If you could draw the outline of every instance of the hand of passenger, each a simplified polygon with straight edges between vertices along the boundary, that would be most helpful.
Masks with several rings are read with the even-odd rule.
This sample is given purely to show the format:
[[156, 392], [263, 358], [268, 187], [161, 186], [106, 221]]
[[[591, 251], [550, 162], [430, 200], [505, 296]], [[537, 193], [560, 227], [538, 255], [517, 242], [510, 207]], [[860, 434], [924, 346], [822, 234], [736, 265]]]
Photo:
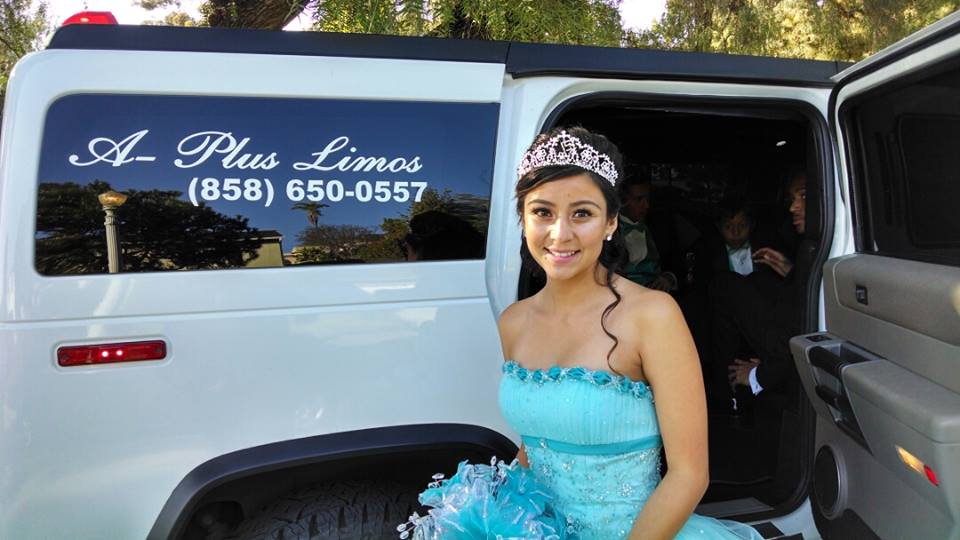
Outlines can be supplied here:
[[760, 364], [759, 358], [752, 358], [746, 361], [739, 359], [734, 359], [734, 364], [728, 366], [728, 378], [731, 385], [737, 385], [750, 386], [749, 379], [749, 372]]
[[776, 273], [782, 277], [786, 277], [792, 269], [794, 265], [783, 253], [768, 247], [764, 247], [759, 249], [752, 254], [753, 262], [757, 264], [764, 264], [773, 269]]

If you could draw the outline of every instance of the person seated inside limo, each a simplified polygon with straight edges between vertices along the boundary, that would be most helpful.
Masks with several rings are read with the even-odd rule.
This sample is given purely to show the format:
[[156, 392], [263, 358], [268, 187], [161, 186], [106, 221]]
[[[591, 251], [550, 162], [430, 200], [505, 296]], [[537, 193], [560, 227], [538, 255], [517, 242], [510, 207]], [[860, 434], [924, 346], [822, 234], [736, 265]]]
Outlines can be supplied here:
[[[772, 247], [762, 247], [752, 253], [752, 265], [762, 265], [772, 270], [781, 280], [773, 295], [765, 294], [771, 289], [758, 286], [754, 273], [745, 276], [733, 271], [719, 275], [711, 285], [711, 302], [714, 308], [714, 359], [726, 368], [730, 385], [748, 387], [754, 396], [759, 396], [766, 390], [768, 396], [791, 382], [795, 373], [788, 344], [790, 338], [800, 332], [799, 307], [799, 287], [805, 280], [805, 276], [798, 276], [791, 258]], [[790, 211], [793, 225], [797, 232], [803, 234], [805, 225], [805, 188], [806, 176], [801, 170], [789, 174]], [[746, 341], [757, 356], [749, 358], [737, 358], [740, 340]], [[756, 277], [765, 275], [757, 271]]]
[[[625, 272], [627, 278], [646, 287], [668, 292], [677, 291], [680, 284], [675, 269], [677, 265], [673, 259], [675, 241], [668, 237], [668, 228], [649, 224], [652, 185], [648, 169], [632, 165], [627, 171], [627, 178], [618, 186], [622, 205], [619, 220], [618, 228], [626, 245], [629, 259]], [[658, 245], [666, 246], [666, 250], [658, 250]]]
[[723, 240], [722, 250], [718, 250], [712, 265], [717, 272], [731, 271], [746, 276], [753, 272], [752, 256], [753, 250], [759, 248], [756, 239], [752, 238], [754, 230], [754, 220], [749, 207], [743, 200], [721, 202], [718, 223], [718, 229]]
[[[701, 286], [697, 291], [702, 296], [695, 301], [706, 306], [711, 315], [698, 318], [699, 334], [714, 334], [714, 327], [719, 327], [722, 335], [702, 338], [701, 353], [712, 410], [723, 412], [733, 409], [730, 395], [734, 385], [730, 380], [729, 364], [756, 367], [753, 361], [758, 356], [751, 347], [755, 339], [744, 337], [744, 333], [766, 333], [762, 323], [755, 325], [736, 314], [764, 305], [762, 299], [777, 299], [786, 283], [785, 271], [791, 260], [782, 253], [788, 250], [789, 241], [780, 237], [772, 226], [757, 225], [751, 205], [740, 196], [723, 200], [718, 206], [717, 230], [719, 238], [714, 245], [706, 248], [709, 263], [704, 265], [706, 271], [698, 272], [697, 277], [706, 287]], [[769, 314], [766, 310], [757, 314], [757, 321], [766, 321]], [[731, 347], [735, 347], [735, 358], [731, 357]], [[792, 329], [793, 325], [779, 326]]]
[[[770, 471], [777, 465], [768, 458], [778, 455], [783, 414], [799, 386], [789, 347], [789, 339], [800, 332], [801, 288], [807, 279], [796, 271], [795, 260], [774, 247], [764, 246], [752, 251], [751, 264], [755, 270], [747, 275], [736, 272], [719, 273], [710, 285], [709, 303], [712, 309], [712, 353], [708, 386], [713, 413], [739, 414], [743, 422], [752, 427], [759, 458], [767, 463], [759, 469]], [[806, 176], [800, 169], [788, 173], [789, 208], [792, 224], [796, 232], [802, 234], [805, 227], [805, 188]]]

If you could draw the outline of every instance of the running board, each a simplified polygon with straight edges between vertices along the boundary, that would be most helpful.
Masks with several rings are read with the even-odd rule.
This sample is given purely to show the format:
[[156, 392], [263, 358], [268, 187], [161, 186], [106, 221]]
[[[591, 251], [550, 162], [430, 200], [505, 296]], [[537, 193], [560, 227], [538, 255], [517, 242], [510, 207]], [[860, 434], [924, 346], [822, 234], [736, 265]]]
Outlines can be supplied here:
[[701, 504], [696, 507], [695, 513], [717, 518], [724, 518], [730, 516], [739, 516], [771, 511], [771, 507], [752, 497], [706, 503]]
[[781, 531], [771, 522], [764, 522], [753, 526], [763, 537], [766, 540], [803, 540], [803, 536], [800, 534], [786, 535]]

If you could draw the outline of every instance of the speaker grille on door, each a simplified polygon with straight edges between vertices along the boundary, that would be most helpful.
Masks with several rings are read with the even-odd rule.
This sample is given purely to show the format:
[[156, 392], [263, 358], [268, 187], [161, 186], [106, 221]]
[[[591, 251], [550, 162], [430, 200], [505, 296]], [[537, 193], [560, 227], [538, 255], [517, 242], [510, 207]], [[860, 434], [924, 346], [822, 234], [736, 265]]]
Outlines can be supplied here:
[[832, 449], [827, 446], [822, 446], [816, 455], [814, 469], [814, 496], [817, 503], [824, 514], [830, 516], [839, 510], [838, 505], [840, 494], [840, 472], [836, 457]]

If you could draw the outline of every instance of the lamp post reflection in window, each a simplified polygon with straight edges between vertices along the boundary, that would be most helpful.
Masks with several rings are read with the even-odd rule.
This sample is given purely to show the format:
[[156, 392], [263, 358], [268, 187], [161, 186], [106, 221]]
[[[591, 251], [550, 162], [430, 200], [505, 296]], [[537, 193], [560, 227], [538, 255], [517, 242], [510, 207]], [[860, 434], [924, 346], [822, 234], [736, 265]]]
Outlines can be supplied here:
[[108, 260], [108, 269], [109, 273], [118, 273], [120, 270], [120, 253], [115, 215], [114, 211], [125, 203], [128, 197], [125, 195], [112, 190], [98, 195], [98, 199], [105, 214], [105, 223]]

